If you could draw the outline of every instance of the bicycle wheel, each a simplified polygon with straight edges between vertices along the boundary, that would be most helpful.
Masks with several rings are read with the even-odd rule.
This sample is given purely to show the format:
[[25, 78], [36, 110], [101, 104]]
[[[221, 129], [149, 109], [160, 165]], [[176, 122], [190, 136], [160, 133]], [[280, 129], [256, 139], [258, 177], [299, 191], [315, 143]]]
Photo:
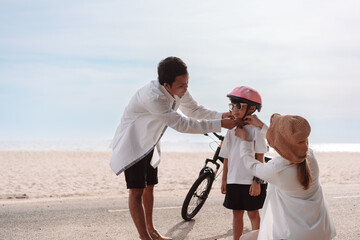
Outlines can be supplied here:
[[199, 211], [205, 202], [208, 196], [212, 186], [214, 179], [214, 173], [210, 172], [203, 172], [194, 183], [190, 189], [183, 203], [182, 208], [181, 214], [183, 219], [187, 221], [191, 220]]

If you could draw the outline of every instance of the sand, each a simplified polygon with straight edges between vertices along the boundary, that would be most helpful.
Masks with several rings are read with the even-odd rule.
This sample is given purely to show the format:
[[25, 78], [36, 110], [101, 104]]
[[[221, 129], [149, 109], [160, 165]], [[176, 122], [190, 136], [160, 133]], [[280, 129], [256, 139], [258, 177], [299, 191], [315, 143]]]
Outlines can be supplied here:
[[[109, 167], [110, 152], [85, 152], [27, 151], [0, 151], [1, 180], [0, 185], [0, 201], [4, 210], [18, 206], [20, 209], [19, 200], [25, 203], [30, 200], [39, 201], [47, 201], [51, 199], [58, 199], [87, 198], [91, 197], [102, 198], [114, 197], [125, 198], [128, 194], [125, 184], [124, 175], [116, 176]], [[326, 197], [330, 198], [330, 210], [333, 214], [334, 221], [337, 225], [338, 239], [355, 239], [360, 235], [356, 223], [359, 219], [360, 214], [358, 209], [360, 178], [360, 153], [335, 152], [337, 153], [316, 153], [320, 169], [320, 178]], [[212, 157], [212, 153], [178, 153], [164, 152], [162, 156], [162, 161], [159, 168], [159, 183], [156, 187], [156, 196], [163, 195], [179, 196], [183, 198], [204, 164], [205, 158]], [[220, 181], [215, 181], [213, 188], [220, 192]], [[333, 195], [341, 190], [341, 196]], [[348, 216], [344, 216], [344, 212], [348, 212]], [[348, 219], [350, 215], [356, 219]], [[349, 202], [344, 204], [344, 199]], [[14, 205], [10, 202], [18, 202]], [[344, 210], [342, 207], [350, 208]]]
[[[124, 175], [116, 176], [109, 167], [110, 152], [60, 152], [2, 151], [0, 155], [1, 176], [0, 187], [0, 199], [31, 198], [45, 198], [79, 196], [114, 195], [123, 196], [127, 196], [127, 190], [125, 186]], [[160, 183], [157, 187], [157, 192], [184, 190], [188, 189], [204, 163], [205, 158], [212, 156], [212, 153], [168, 153], [162, 153], [162, 161], [159, 168], [159, 175]], [[316, 153], [320, 168], [320, 177], [322, 185], [360, 184], [360, 153], [341, 153]]]

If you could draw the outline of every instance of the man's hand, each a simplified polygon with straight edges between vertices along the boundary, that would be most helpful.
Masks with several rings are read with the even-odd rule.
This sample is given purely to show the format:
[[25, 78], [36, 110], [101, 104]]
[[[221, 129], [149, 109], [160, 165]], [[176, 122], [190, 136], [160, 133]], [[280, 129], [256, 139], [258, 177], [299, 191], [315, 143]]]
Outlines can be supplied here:
[[226, 112], [222, 114], [222, 119], [231, 118], [229, 119], [234, 119], [234, 117], [231, 112]]
[[261, 191], [261, 185], [255, 181], [254, 180], [250, 187], [249, 191], [249, 195], [251, 196], [255, 196], [253, 197], [260, 195]]
[[221, 122], [221, 127], [224, 128], [231, 129], [235, 127], [237, 125], [235, 121], [232, 119], [226, 118], [228, 119], [222, 119]]
[[252, 115], [245, 117], [245, 123], [247, 124], [261, 128], [263, 127], [264, 123], [255, 115]]
[[235, 136], [239, 137], [240, 138], [245, 141], [248, 141], [249, 137], [249, 135], [246, 129], [242, 127], [237, 127], [235, 130]]

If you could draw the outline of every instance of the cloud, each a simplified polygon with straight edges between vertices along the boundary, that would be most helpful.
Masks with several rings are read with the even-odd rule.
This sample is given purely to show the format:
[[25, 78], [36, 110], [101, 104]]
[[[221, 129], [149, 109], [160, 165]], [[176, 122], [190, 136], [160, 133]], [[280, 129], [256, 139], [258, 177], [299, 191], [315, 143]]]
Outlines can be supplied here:
[[[133, 92], [148, 81], [156, 78], [156, 68], [159, 61], [169, 55], [179, 56], [188, 64], [190, 75], [190, 90], [199, 103], [213, 109], [227, 111], [226, 93], [239, 84], [255, 87], [263, 96], [264, 106], [261, 116], [266, 119], [274, 112], [301, 114], [315, 121], [345, 120], [351, 122], [360, 119], [360, 112], [353, 109], [359, 94], [360, 34], [358, 30], [360, 19], [358, 12], [360, 3], [356, 1], [294, 1], [195, 1], [70, 1], [52, 2], [35, 0], [30, 3], [26, 1], [4, 1], [0, 10], [0, 87], [5, 91], [0, 91], [0, 111], [9, 113], [14, 122], [27, 123], [20, 121], [26, 116], [9, 109], [15, 107], [17, 112], [25, 106], [32, 123], [40, 121], [56, 134], [50, 123], [58, 118], [64, 120], [57, 123], [69, 134], [81, 125], [102, 129], [104, 125], [108, 127], [103, 135], [116, 127], [122, 112]], [[3, 126], [11, 122], [10, 116], [7, 121], [0, 120]], [[29, 130], [29, 136], [35, 132]], [[14, 99], [21, 100], [15, 104]]]

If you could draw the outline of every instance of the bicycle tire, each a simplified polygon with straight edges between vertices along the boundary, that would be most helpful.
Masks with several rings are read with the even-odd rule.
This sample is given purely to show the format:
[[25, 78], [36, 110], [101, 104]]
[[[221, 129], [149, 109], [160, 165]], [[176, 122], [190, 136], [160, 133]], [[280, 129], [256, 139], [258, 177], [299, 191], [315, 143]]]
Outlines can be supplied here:
[[200, 174], [198, 178], [194, 183], [190, 189], [183, 203], [182, 208], [181, 214], [183, 219], [187, 221], [191, 220], [200, 210], [204, 204], [209, 194], [215, 177], [213, 172], [205, 172], [201, 174]]

